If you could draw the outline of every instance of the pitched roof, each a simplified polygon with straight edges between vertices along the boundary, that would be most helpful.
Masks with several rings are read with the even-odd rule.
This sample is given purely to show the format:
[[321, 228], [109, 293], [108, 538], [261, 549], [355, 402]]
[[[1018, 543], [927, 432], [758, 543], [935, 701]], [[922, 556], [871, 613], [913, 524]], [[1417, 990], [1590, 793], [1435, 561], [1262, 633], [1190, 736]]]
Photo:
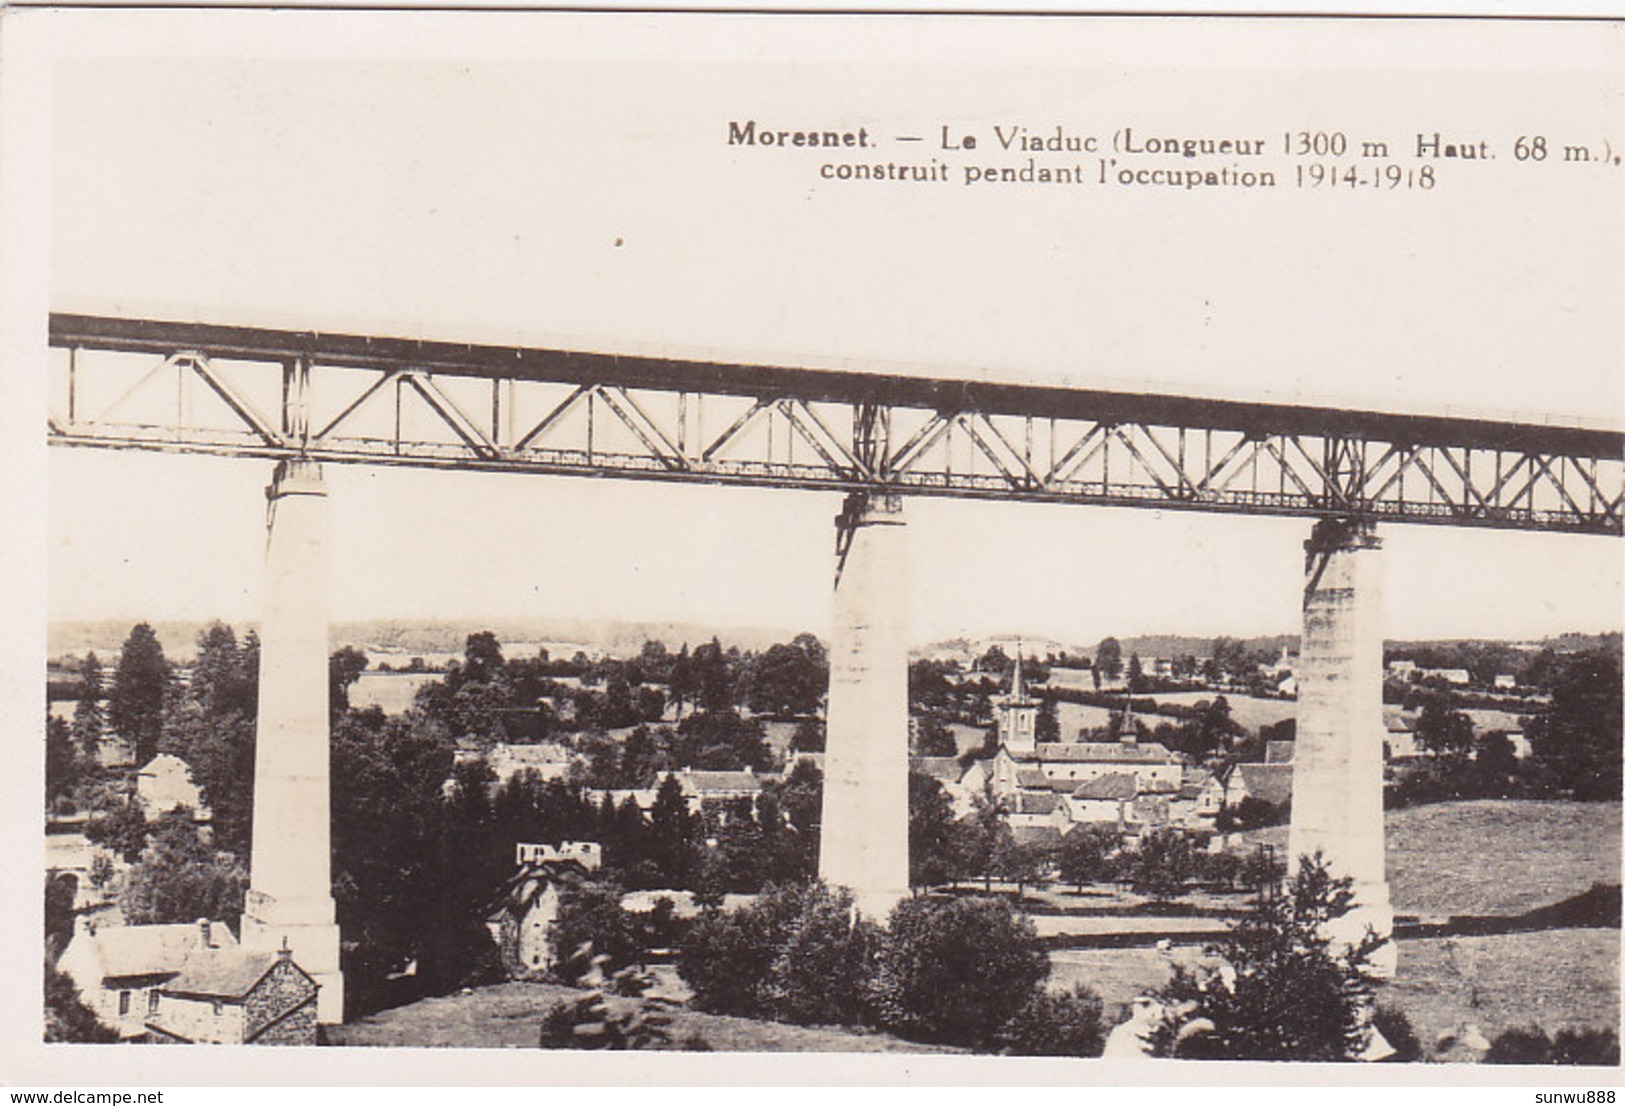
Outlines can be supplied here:
[[1235, 766], [1248, 795], [1279, 805], [1291, 799], [1293, 764], [1266, 764], [1245, 763]]
[[1017, 770], [1015, 779], [1018, 787], [1025, 789], [1041, 789], [1050, 787], [1050, 777], [1037, 767], [1022, 767]]
[[1061, 831], [1054, 825], [1024, 825], [1011, 828], [1012, 840], [1019, 844], [1029, 845], [1056, 846], [1062, 842]]
[[1052, 813], [1060, 799], [1051, 791], [1034, 792], [1030, 791], [1018, 791], [1008, 796], [1007, 808], [1011, 813], [1045, 815]]
[[228, 999], [237, 999], [247, 994], [276, 964], [280, 954], [274, 951], [249, 951], [238, 947], [224, 948], [195, 949], [188, 957], [178, 975], [162, 986], [166, 993]]
[[956, 757], [929, 757], [918, 756], [910, 758], [910, 766], [912, 770], [931, 777], [945, 783], [957, 783], [962, 776], [963, 772]]
[[1108, 773], [1082, 784], [1073, 793], [1073, 798], [1088, 800], [1130, 800], [1136, 797], [1137, 787], [1135, 776], [1127, 773]]
[[536, 766], [568, 763], [571, 756], [570, 751], [552, 742], [532, 745], [520, 744], [499, 744], [492, 747], [492, 757], [496, 759], [504, 759], [517, 765], [532, 765]]
[[1040, 761], [1079, 763], [1084, 762], [1140, 763], [1172, 763], [1174, 758], [1168, 749], [1159, 742], [1142, 742], [1132, 744], [1117, 742], [1042, 743], [1038, 747]]
[[714, 771], [698, 770], [679, 773], [680, 780], [699, 794], [733, 791], [759, 791], [761, 787], [761, 779], [749, 771]]
[[182, 759], [172, 754], [164, 753], [154, 757], [138, 770], [138, 775], [154, 776], [158, 774], [178, 771], [186, 774], [190, 778], [190, 766]]
[[[191, 952], [203, 947], [199, 923], [175, 923], [161, 925], [109, 926], [81, 937], [90, 941], [105, 978], [166, 975], [178, 972]], [[221, 947], [235, 947], [238, 941], [224, 922], [210, 923], [210, 940]]]

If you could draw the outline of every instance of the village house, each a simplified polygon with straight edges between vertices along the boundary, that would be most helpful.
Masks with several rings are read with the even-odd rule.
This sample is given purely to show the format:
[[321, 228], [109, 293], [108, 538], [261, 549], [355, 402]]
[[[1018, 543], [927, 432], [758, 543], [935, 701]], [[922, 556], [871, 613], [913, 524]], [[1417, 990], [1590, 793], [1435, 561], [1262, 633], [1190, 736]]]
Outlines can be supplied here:
[[930, 777], [938, 782], [948, 796], [953, 817], [961, 818], [969, 814], [974, 808], [974, 793], [962, 784], [964, 771], [956, 757], [923, 757], [915, 756], [910, 758], [910, 770]]
[[193, 780], [191, 770], [185, 761], [171, 754], [160, 754], [152, 759], [137, 772], [137, 797], [143, 809], [144, 816], [150, 821], [177, 809], [188, 809], [193, 812], [195, 821], [210, 821], [211, 815], [198, 787]]
[[235, 948], [238, 941], [224, 922], [201, 920], [195, 923], [130, 926], [98, 926], [81, 915], [74, 935], [58, 961], [58, 967], [74, 981], [83, 1000], [103, 1024], [118, 1031], [121, 1037], [131, 1039], [146, 1034], [146, 1019], [159, 1009], [161, 987], [180, 973], [189, 955], [197, 949]]
[[1129, 731], [1118, 742], [1087, 742], [1046, 744], [1039, 749], [1037, 767], [1052, 781], [1084, 782], [1112, 773], [1127, 772], [1133, 775], [1141, 792], [1177, 791], [1182, 784], [1183, 764], [1179, 757], [1159, 742], [1139, 742], [1133, 731]]
[[[496, 743], [483, 755], [500, 783], [506, 783], [523, 772], [533, 772], [544, 781], [562, 779], [568, 775], [573, 757], [569, 749], [554, 743], [526, 744]], [[480, 755], [477, 750], [458, 750], [458, 760], [468, 760]]]
[[736, 771], [716, 771], [685, 769], [667, 773], [658, 778], [653, 787], [636, 789], [587, 789], [583, 795], [595, 805], [601, 805], [606, 797], [619, 808], [629, 797], [647, 815], [652, 809], [661, 785], [668, 776], [677, 780], [690, 814], [724, 814], [727, 804], [734, 801], [754, 801], [762, 790], [763, 779], [747, 768]]
[[526, 978], [545, 974], [556, 961], [549, 939], [550, 927], [558, 915], [561, 890], [566, 880], [583, 878], [598, 867], [602, 852], [595, 843], [564, 842], [556, 848], [522, 843], [516, 846], [517, 872], [507, 880], [484, 920], [498, 951], [506, 975], [510, 978]]
[[1195, 802], [1195, 814], [1201, 818], [1216, 818], [1223, 808], [1225, 791], [1224, 781], [1215, 775], [1209, 775], [1195, 786], [1197, 790]]
[[1058, 830], [1070, 827], [1070, 818], [1063, 799], [1050, 790], [1038, 791], [1019, 791], [1000, 797], [999, 804], [1005, 823], [1013, 830], [1029, 827], [1048, 827]]
[[1391, 763], [1404, 763], [1416, 760], [1426, 754], [1417, 739], [1413, 719], [1397, 709], [1385, 708], [1383, 713], [1385, 730], [1384, 745], [1384, 760]]
[[146, 1022], [148, 1039], [155, 1043], [313, 1045], [317, 1043], [316, 1001], [319, 984], [293, 961], [288, 948], [272, 952], [215, 947], [193, 951], [175, 977], [161, 986]]
[[1241, 763], [1234, 765], [1224, 781], [1225, 790], [1224, 805], [1232, 810], [1237, 809], [1244, 800], [1251, 798], [1267, 802], [1279, 810], [1291, 801], [1293, 768], [1292, 763], [1274, 764]]
[[1064, 801], [1071, 823], [1077, 825], [1108, 825], [1121, 830], [1125, 828], [1129, 819], [1129, 807], [1139, 793], [1134, 776], [1129, 773], [1109, 773], [1080, 784]]
[[1210, 812], [1206, 810], [1206, 780], [1188, 776], [1179, 791], [1165, 797], [1171, 822], [1182, 827], [1208, 829], [1210, 825], [1204, 826], [1204, 820], [1216, 818], [1218, 808], [1213, 808]]

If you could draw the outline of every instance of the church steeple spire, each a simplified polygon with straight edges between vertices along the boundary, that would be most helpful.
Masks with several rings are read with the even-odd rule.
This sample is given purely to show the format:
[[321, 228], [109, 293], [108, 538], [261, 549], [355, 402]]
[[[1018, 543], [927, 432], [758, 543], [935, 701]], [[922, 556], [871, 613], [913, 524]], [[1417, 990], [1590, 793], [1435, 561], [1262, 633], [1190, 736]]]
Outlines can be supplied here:
[[1037, 703], [1029, 698], [1025, 690], [1022, 668], [1021, 647], [1018, 639], [1009, 695], [994, 699], [999, 712], [1000, 741], [1013, 755], [1030, 756], [1036, 752], [1036, 725]]
[[1134, 718], [1131, 694], [1126, 694], [1118, 730], [1118, 738], [1121, 743], [1131, 745], [1137, 744], [1138, 734], [1138, 725]]

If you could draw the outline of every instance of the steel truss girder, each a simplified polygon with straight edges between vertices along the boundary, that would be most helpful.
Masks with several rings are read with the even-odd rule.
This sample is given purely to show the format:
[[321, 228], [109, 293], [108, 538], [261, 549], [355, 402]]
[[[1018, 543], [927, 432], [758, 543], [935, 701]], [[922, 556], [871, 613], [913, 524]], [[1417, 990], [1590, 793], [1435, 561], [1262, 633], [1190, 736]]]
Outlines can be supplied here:
[[[558, 371], [540, 372], [517, 350], [512, 373], [497, 372], [501, 352], [473, 346], [462, 365], [441, 348], [392, 340], [337, 338], [325, 354], [323, 336], [201, 327], [52, 316], [52, 397], [46, 432], [54, 445], [480, 470], [622, 477], [820, 490], [1128, 506], [1248, 514], [1336, 517], [1511, 529], [1625, 535], [1625, 435], [1612, 432], [1141, 396], [754, 367], [667, 362], [669, 385], [643, 359], [552, 353]], [[280, 404], [280, 421], [262, 414]]]

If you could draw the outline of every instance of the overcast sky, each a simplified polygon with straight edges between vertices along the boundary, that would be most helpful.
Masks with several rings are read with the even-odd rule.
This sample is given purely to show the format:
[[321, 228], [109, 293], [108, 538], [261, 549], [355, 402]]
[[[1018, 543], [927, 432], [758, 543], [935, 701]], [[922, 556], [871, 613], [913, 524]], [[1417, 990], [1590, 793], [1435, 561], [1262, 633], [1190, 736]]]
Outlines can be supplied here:
[[[1414, 410], [1462, 409], [1619, 424], [1625, 344], [1625, 173], [1514, 163], [1507, 146], [1520, 133], [1625, 146], [1619, 94], [1590, 38], [1540, 27], [1290, 24], [1188, 24], [943, 21], [924, 34], [901, 23], [730, 21], [494, 17], [416, 25], [405, 42], [334, 15], [320, 32], [261, 16], [199, 40], [179, 33], [123, 40], [106, 55], [59, 66], [52, 117], [50, 303], [56, 309], [489, 341], [917, 367], [924, 371]], [[828, 629], [835, 496], [530, 477], [331, 467], [335, 618], [557, 614]], [[1023, 632], [1082, 642], [1140, 632], [1295, 633], [1307, 521], [940, 501], [910, 502], [914, 637]], [[1499, 161], [1443, 168], [1434, 192], [1039, 190], [837, 185], [817, 179], [818, 152], [730, 149], [725, 124], [748, 117], [773, 126], [865, 126], [885, 135], [1023, 124], [1033, 128], [1242, 138], [1313, 126], [1410, 147], [1419, 131], [1496, 141]], [[257, 618], [267, 462], [58, 450], [49, 454], [49, 614], [55, 618]], [[1621, 596], [1618, 541], [1389, 525], [1385, 605], [1391, 637], [1525, 636], [1619, 627]], [[375, 57], [333, 59], [363, 43]]]

